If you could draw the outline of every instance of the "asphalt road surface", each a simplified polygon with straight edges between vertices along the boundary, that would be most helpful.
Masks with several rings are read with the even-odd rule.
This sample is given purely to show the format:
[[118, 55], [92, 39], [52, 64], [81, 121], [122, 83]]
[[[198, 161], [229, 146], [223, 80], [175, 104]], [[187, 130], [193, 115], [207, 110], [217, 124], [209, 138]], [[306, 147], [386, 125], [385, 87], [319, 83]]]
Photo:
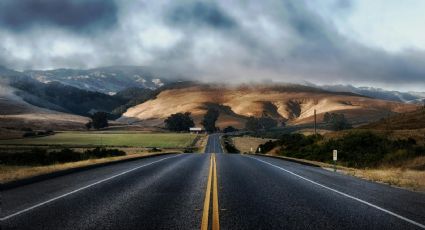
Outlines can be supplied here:
[[1, 195], [1, 229], [207, 229], [395, 229], [425, 229], [425, 194], [413, 192], [367, 181], [318, 168], [266, 157], [222, 153], [219, 135], [210, 135], [206, 149], [206, 154], [180, 154], [159, 156], [87, 170], [3, 191]]

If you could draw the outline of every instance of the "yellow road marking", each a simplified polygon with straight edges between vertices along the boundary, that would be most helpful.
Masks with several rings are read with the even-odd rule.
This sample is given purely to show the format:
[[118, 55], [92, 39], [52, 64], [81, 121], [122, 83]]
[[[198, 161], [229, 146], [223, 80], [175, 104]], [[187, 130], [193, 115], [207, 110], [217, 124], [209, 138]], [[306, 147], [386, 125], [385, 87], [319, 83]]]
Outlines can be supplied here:
[[217, 174], [217, 170], [215, 154], [213, 155], [214, 171], [213, 190], [213, 214], [212, 229], [214, 230], [218, 230], [220, 229], [219, 224], [219, 214], [218, 197]]
[[219, 208], [218, 201], [217, 170], [215, 154], [212, 154], [210, 158], [210, 165], [208, 178], [206, 191], [204, 203], [203, 213], [201, 226], [201, 230], [208, 230], [209, 222], [209, 209], [211, 197], [211, 186], [213, 187], [212, 208], [212, 230], [218, 230], [220, 229], [219, 224]]
[[201, 230], [208, 230], [208, 223], [209, 217], [208, 219], [210, 202], [211, 183], [212, 172], [213, 166], [213, 164], [212, 155], [210, 159], [210, 164], [209, 173], [206, 191], [204, 203], [203, 213], [201, 226]]

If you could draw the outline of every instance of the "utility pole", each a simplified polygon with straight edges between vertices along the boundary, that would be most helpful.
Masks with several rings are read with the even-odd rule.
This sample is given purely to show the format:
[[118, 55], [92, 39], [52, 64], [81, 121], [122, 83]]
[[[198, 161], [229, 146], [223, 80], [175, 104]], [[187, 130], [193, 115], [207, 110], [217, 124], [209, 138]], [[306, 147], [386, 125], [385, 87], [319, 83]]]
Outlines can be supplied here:
[[316, 109], [314, 109], [314, 136], [318, 135], [317, 134], [317, 122]]

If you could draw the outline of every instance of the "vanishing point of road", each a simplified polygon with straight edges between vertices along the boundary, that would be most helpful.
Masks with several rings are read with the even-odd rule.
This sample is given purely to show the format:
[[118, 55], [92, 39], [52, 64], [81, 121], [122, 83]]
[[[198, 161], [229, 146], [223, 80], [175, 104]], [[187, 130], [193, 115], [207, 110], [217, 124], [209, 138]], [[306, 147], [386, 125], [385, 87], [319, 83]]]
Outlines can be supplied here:
[[404, 229], [425, 229], [425, 194], [392, 187], [364, 180], [319, 168], [257, 155], [224, 154], [221, 147], [219, 134], [214, 134], [209, 136], [205, 154], [172, 154], [140, 159], [81, 171], [1, 191], [1, 229], [221, 229]]

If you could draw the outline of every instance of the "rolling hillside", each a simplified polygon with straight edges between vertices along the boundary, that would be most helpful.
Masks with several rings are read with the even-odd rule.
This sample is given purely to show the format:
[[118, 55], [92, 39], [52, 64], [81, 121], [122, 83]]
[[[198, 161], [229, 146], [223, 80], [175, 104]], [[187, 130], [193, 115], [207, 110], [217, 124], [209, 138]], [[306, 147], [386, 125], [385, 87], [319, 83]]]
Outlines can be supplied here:
[[314, 109], [318, 112], [319, 122], [324, 112], [333, 112], [344, 113], [353, 124], [362, 124], [378, 120], [389, 115], [416, 110], [418, 106], [370, 98], [351, 93], [337, 93], [304, 86], [290, 84], [277, 86], [262, 85], [250, 86], [226, 87], [222, 85], [212, 85], [192, 84], [182, 87], [170, 88], [161, 92], [153, 99], [128, 109], [119, 120], [121, 122], [136, 123], [148, 126], [162, 126], [164, 119], [173, 113], [182, 112], [191, 112], [195, 122], [199, 124], [208, 107], [217, 107], [221, 112], [217, 125], [222, 128], [228, 125], [232, 125], [240, 128], [244, 126], [245, 120], [248, 116], [266, 116], [295, 125], [308, 124], [313, 122]]
[[425, 107], [417, 110], [388, 117], [361, 127], [361, 128], [372, 129], [384, 130], [388, 129], [395, 130], [404, 130], [421, 129], [425, 129]]
[[84, 124], [88, 121], [88, 118], [80, 116], [51, 110], [38, 107], [30, 104], [24, 101], [20, 97], [15, 94], [16, 89], [4, 85], [0, 85], [0, 126], [2, 133], [8, 129], [18, 130], [22, 128], [43, 129], [80, 129], [84, 128]]

